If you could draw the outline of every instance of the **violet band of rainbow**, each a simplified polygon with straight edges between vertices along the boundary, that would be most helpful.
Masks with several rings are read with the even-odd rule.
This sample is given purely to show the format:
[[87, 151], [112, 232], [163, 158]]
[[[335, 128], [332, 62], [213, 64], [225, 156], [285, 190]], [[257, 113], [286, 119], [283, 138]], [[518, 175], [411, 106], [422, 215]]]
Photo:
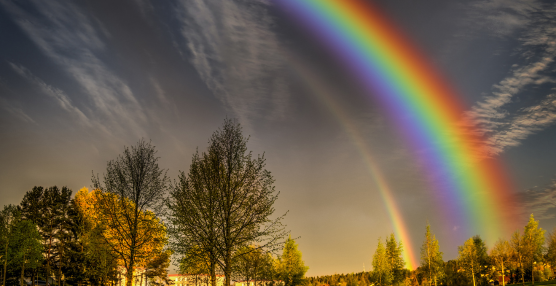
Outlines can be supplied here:
[[[440, 215], [444, 217], [445, 227], [457, 226], [463, 229], [459, 232], [465, 236], [479, 234], [489, 242], [507, 234], [515, 229], [517, 221], [515, 213], [512, 209], [515, 205], [513, 186], [500, 163], [494, 158], [488, 157], [488, 146], [473, 122], [464, 118], [465, 108], [460, 96], [455, 93], [448, 82], [440, 76], [417, 48], [404, 38], [400, 32], [371, 4], [357, 0], [274, 0], [280, 6], [324, 44], [362, 85], [373, 99], [384, 107], [388, 116], [394, 121], [424, 170]], [[381, 190], [383, 197], [394, 200], [391, 192]], [[394, 204], [389, 204], [387, 208], [394, 208]], [[393, 209], [391, 213], [401, 213]]]

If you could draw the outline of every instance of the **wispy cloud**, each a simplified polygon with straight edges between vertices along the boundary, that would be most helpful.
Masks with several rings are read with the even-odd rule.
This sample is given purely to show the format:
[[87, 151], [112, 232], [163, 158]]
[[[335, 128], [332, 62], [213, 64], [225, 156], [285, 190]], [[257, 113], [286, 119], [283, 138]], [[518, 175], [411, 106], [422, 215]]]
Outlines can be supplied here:
[[91, 123], [85, 114], [78, 108], [73, 105], [69, 97], [61, 90], [51, 86], [47, 84], [41, 79], [32, 74], [28, 69], [20, 65], [16, 65], [10, 62], [11, 67], [20, 75], [28, 80], [32, 84], [39, 88], [40, 91], [49, 96], [57, 102], [61, 108], [65, 110], [73, 115], [78, 119], [80, 123], [90, 127]]
[[[513, 66], [509, 75], [498, 83], [494, 85], [492, 94], [486, 95], [472, 109], [469, 114], [478, 121], [489, 138], [493, 154], [503, 153], [507, 148], [517, 146], [530, 135], [535, 133], [556, 122], [556, 94], [547, 91], [539, 97], [539, 87], [552, 87], [556, 81], [551, 74], [554, 68], [556, 51], [556, 4], [541, 6], [537, 1], [508, 1], [507, 6], [505, 1], [486, 1], [479, 4], [486, 9], [495, 8], [503, 11], [504, 17], [514, 17], [514, 20], [500, 20], [501, 26], [506, 25], [508, 29], [498, 28], [498, 35], [504, 35], [510, 30], [514, 30], [519, 28], [523, 30], [519, 39], [521, 43], [519, 50], [524, 64]], [[512, 110], [513, 104], [525, 97], [534, 103], [529, 106], [523, 107], [515, 111]], [[518, 21], [519, 25], [513, 26]]]
[[9, 101], [4, 98], [0, 97], [0, 107], [9, 113], [13, 116], [24, 122], [36, 124], [35, 120], [34, 120], [28, 115], [24, 112], [22, 108], [15, 106], [9, 102]]
[[553, 181], [552, 184], [539, 191], [534, 189], [528, 190], [522, 195], [524, 200], [524, 207], [523, 209], [530, 213], [533, 212], [537, 219], [547, 219], [556, 217], [556, 215], [553, 211], [554, 208], [556, 208], [556, 181]]
[[251, 120], [264, 116], [268, 116], [273, 118], [285, 116], [287, 108], [287, 96], [284, 77], [280, 70], [284, 69], [283, 58], [278, 40], [272, 29], [272, 18], [267, 14], [268, 3], [262, 0], [244, 1], [220, 0], [182, 0], [177, 12], [182, 24], [181, 33], [186, 43], [186, 54], [190, 54], [190, 60], [205, 83], [214, 93], [244, 124], [248, 124]]
[[493, 34], [502, 37], [510, 36], [517, 30], [525, 28], [535, 20], [531, 16], [542, 8], [541, 1], [531, 0], [482, 0], [471, 3], [470, 23], [477, 28], [486, 29]]
[[109, 133], [131, 132], [140, 137], [144, 134], [142, 126], [146, 120], [143, 109], [135, 97], [129, 86], [100, 59], [106, 45], [101, 39], [102, 27], [97, 27], [96, 22], [70, 2], [60, 1], [36, 1], [30, 1], [34, 6], [33, 13], [18, 6], [16, 1], [4, 1], [0, 2], [10, 13], [14, 20], [43, 53], [79, 84], [83, 91], [78, 95], [86, 95], [72, 99], [89, 104], [87, 109], [91, 114], [86, 114], [72, 104], [70, 97], [61, 90], [47, 84], [24, 68], [12, 65], [16, 71], [35, 84], [60, 104], [64, 109], [77, 115], [83, 120], [93, 118], [104, 123]]

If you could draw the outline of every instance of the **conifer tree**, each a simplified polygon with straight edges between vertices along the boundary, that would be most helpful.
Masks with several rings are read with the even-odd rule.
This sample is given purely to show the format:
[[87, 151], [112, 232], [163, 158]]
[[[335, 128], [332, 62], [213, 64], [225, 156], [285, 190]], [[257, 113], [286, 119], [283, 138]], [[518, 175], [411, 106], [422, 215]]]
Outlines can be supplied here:
[[439, 246], [438, 241], [435, 237], [430, 231], [430, 226], [431, 225], [427, 224], [425, 236], [425, 239], [421, 248], [421, 265], [424, 269], [428, 277], [429, 285], [434, 281], [435, 286], [437, 286], [437, 280], [442, 276], [443, 264], [442, 255], [443, 253], [439, 251]]
[[378, 285], [388, 285], [392, 282], [393, 278], [392, 272], [390, 266], [389, 260], [387, 254], [386, 249], [382, 243], [381, 238], [379, 238], [377, 247], [374, 254], [372, 263], [373, 267], [373, 273], [377, 281], [378, 279]]
[[404, 271], [405, 263], [402, 256], [403, 252], [403, 246], [401, 241], [396, 242], [395, 237], [393, 232], [386, 241], [386, 254], [388, 261], [389, 267], [392, 273], [393, 279], [393, 284], [399, 285], [404, 279]]

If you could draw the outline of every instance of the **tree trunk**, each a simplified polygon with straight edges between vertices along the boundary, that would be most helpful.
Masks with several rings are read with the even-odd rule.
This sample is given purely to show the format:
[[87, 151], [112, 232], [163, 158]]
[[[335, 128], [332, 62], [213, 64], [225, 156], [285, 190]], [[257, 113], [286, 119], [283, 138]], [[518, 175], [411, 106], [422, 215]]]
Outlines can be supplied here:
[[502, 281], [503, 279], [502, 283], [503, 281], [503, 286], [505, 286], [505, 276], [504, 265], [502, 262]]
[[52, 246], [52, 235], [50, 235], [49, 240], [49, 246], [47, 254], [47, 261], [46, 278], [46, 285], [49, 286], [50, 286], [50, 280], [49, 282], [50, 274], [50, 269], [51, 271], [50, 264], [50, 253]]
[[216, 286], [216, 269], [215, 269], [216, 267], [213, 263], [211, 266], [211, 282], [212, 286]]
[[5, 286], [6, 282], [6, 273], [7, 269], [8, 251], [9, 241], [9, 237], [8, 235], [6, 240], [5, 255], [4, 263], [3, 276], [3, 281], [2, 285]]
[[125, 270], [127, 271], [126, 274], [126, 286], [132, 286], [133, 275], [133, 271], [132, 267], [129, 267]]
[[24, 253], [22, 266], [21, 277], [21, 286], [23, 286], [24, 282], [24, 278], [25, 262], [25, 255]]
[[524, 281], [524, 272], [525, 272], [523, 268], [523, 265], [521, 257], [520, 258], [520, 265], [522, 277], [522, 285], [525, 286]]
[[534, 278], [535, 272], [533, 271], [535, 271], [534, 267], [534, 263], [532, 262], [531, 261], [532, 271], [532, 285], [534, 285]]

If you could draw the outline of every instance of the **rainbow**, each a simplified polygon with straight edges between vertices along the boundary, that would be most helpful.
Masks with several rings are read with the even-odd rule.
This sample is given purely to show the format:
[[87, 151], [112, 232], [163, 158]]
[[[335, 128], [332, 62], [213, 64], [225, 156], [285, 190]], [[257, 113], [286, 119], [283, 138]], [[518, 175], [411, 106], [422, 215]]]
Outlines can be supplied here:
[[[276, 0], [274, 1], [323, 42], [352, 75], [383, 108], [398, 127], [402, 135], [422, 166], [446, 227], [459, 227], [462, 235], [480, 234], [485, 240], [494, 242], [499, 237], [511, 233], [516, 227], [517, 219], [513, 209], [515, 205], [513, 187], [500, 163], [489, 155], [488, 145], [471, 119], [465, 117], [465, 106], [446, 80], [435, 70], [429, 62], [377, 8], [363, 0]], [[407, 231], [391, 191], [368, 153], [371, 174], [380, 190], [398, 234], [407, 247], [409, 241]]]
[[406, 264], [406, 268], [411, 270], [416, 269], [418, 265], [411, 239], [399, 208], [394, 199], [392, 191], [373, 156], [362, 135], [355, 126], [346, 113], [334, 99], [326, 85], [309, 69], [302, 59], [290, 55], [290, 62], [301, 79], [306, 83], [313, 95], [315, 95], [334, 116], [339, 122], [349, 137], [352, 139], [355, 146], [359, 152], [376, 187], [379, 191], [393, 226], [396, 237], [400, 238], [403, 244], [403, 257]]

